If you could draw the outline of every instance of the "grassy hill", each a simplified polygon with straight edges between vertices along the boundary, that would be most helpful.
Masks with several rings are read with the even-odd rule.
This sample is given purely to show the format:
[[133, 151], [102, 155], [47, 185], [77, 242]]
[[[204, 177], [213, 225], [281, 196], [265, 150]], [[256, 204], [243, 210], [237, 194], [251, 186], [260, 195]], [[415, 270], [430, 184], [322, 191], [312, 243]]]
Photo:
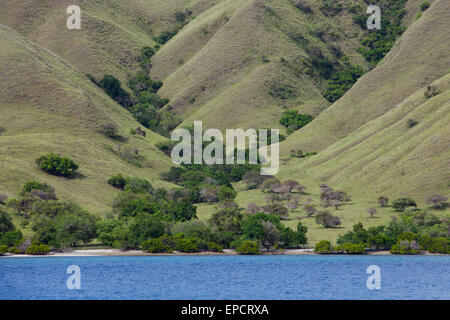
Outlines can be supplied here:
[[[105, 74], [113, 74], [125, 84], [127, 74], [135, 70], [138, 64], [137, 57], [141, 48], [146, 45], [153, 46], [157, 44], [153, 38], [157, 36], [162, 32], [171, 28], [176, 22], [175, 13], [188, 8], [195, 16], [218, 1], [208, 0], [198, 0], [194, 1], [182, 0], [132, 0], [122, 1], [118, 0], [66, 1], [48, 1], [34, 0], [18, 2], [13, 0], [4, 0], [0, 13], [0, 23], [9, 26], [30, 40], [56, 53], [64, 59], [72, 64], [82, 73], [89, 73], [99, 78]], [[69, 5], [78, 5], [81, 9], [81, 30], [68, 30], [65, 23], [68, 16], [65, 11]]]
[[395, 107], [419, 89], [423, 88], [446, 74], [450, 69], [448, 52], [450, 48], [450, 39], [447, 31], [450, 15], [448, 2], [437, 0], [408, 29], [378, 67], [361, 77], [353, 87], [339, 100], [327, 109], [323, 113], [307, 126], [291, 135], [281, 146], [281, 152], [286, 155], [293, 149], [301, 149], [305, 151], [319, 151], [349, 135], [362, 126], [372, 120], [376, 119]]
[[304, 1], [306, 8], [298, 7], [298, 1], [287, 0], [249, 1], [236, 1], [224, 0], [199, 15], [187, 25], [154, 56], [151, 76], [164, 82], [160, 94], [171, 99], [170, 108], [185, 120], [180, 126], [188, 125], [197, 119], [202, 119], [206, 126], [220, 128], [252, 127], [257, 128], [269, 127], [280, 128], [279, 119], [284, 109], [294, 108], [316, 116], [330, 104], [322, 95], [326, 82], [313, 65], [320, 59], [326, 59], [337, 68], [342, 68], [347, 64], [366, 65], [364, 58], [356, 52], [363, 30], [352, 22], [351, 6], [359, 3], [363, 7], [363, 1], [339, 1], [343, 8], [336, 12], [327, 12], [322, 1]]
[[[385, 224], [397, 213], [391, 208], [380, 208], [377, 217], [370, 219], [364, 209], [375, 205], [380, 194], [391, 199], [405, 196], [414, 198], [420, 207], [425, 208], [424, 198], [435, 191], [447, 196], [449, 191], [450, 77], [450, 37], [448, 31], [450, 6], [447, 0], [433, 0], [430, 8], [419, 15], [421, 0], [408, 0], [401, 24], [408, 28], [385, 58], [376, 66], [367, 62], [358, 50], [368, 33], [352, 20], [366, 5], [365, 1], [265, 0], [166, 0], [18, 1], [4, 0], [0, 13], [0, 111], [0, 193], [14, 198], [28, 180], [37, 180], [54, 186], [60, 199], [72, 200], [93, 213], [108, 214], [117, 191], [107, 184], [108, 177], [118, 173], [145, 178], [157, 186], [174, 187], [159, 176], [173, 165], [171, 160], [156, 148], [155, 144], [168, 139], [148, 130], [145, 137], [129, 133], [139, 125], [128, 111], [115, 102], [84, 76], [88, 72], [98, 79], [105, 74], [115, 75], [125, 87], [128, 75], [137, 71], [139, 50], [145, 45], [159, 48], [152, 60], [151, 77], [164, 83], [158, 94], [171, 100], [165, 109], [181, 117], [183, 121], [180, 126], [190, 125], [195, 120], [203, 120], [205, 128], [281, 128], [279, 120], [284, 110], [292, 108], [316, 117], [310, 124], [292, 134], [280, 144], [282, 156], [278, 179], [296, 179], [308, 189], [300, 203], [310, 196], [313, 205], [320, 207], [320, 184], [325, 183], [352, 195], [352, 202], [333, 212], [343, 221], [340, 228], [327, 229], [320, 226], [299, 207], [282, 223], [295, 228], [299, 218], [309, 228], [310, 245], [322, 239], [334, 240], [360, 221], [367, 227]], [[70, 179], [51, 176], [39, 170], [33, 160], [50, 151], [73, 158], [80, 166], [79, 174]], [[331, 73], [350, 68], [359, 64], [366, 72], [346, 94], [333, 104], [323, 96]], [[265, 194], [257, 190], [247, 190], [241, 182], [234, 184], [238, 206], [245, 207], [250, 202], [265, 204]], [[82, 8], [82, 30], [66, 29], [66, 7], [73, 3]], [[216, 211], [216, 205], [199, 204], [198, 217], [205, 222]], [[315, 156], [300, 159], [290, 157], [291, 150], [317, 151]], [[120, 136], [113, 139], [105, 135], [105, 125], [116, 126]], [[423, 93], [430, 84], [440, 93], [427, 99]], [[438, 215], [446, 215], [449, 211], [441, 210]]]
[[[119, 173], [147, 178], [152, 183], [163, 185], [165, 183], [158, 180], [159, 172], [167, 170], [171, 161], [153, 146], [157, 143], [166, 139], [147, 130], [147, 137], [133, 136], [128, 132], [139, 125], [127, 111], [112, 100], [73, 67], [57, 55], [25, 39], [9, 28], [0, 26], [0, 68], [2, 72], [0, 79], [1, 94], [0, 105], [0, 126], [4, 131], [0, 138], [0, 192], [12, 197], [18, 193], [25, 182], [33, 179], [53, 185], [61, 199], [69, 199], [94, 212], [108, 212], [113, 198], [117, 192], [106, 183], [111, 175]], [[34, 162], [36, 158], [49, 152], [53, 152], [70, 157], [80, 166], [79, 174], [72, 179], [51, 176], [40, 171]], [[115, 140], [107, 137], [102, 131], [105, 124], [115, 124], [121, 137]], [[138, 157], [133, 153], [138, 149]]]

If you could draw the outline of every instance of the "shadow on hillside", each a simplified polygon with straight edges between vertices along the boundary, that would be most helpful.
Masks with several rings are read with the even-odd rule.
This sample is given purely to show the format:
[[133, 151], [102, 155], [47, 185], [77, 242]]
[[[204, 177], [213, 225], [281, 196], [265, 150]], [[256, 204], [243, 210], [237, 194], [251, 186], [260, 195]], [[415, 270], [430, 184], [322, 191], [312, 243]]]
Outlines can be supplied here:
[[71, 174], [68, 178], [70, 180], [83, 179], [87, 178], [87, 176], [79, 172], [75, 172]]

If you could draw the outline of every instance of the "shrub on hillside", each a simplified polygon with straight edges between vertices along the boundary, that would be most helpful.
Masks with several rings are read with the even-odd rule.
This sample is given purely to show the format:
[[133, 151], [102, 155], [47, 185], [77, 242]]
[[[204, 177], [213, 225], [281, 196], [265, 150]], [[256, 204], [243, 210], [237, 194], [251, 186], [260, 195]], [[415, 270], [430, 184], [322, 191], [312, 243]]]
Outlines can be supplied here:
[[426, 98], [430, 98], [439, 94], [439, 93], [436, 86], [430, 85], [428, 86], [427, 86], [424, 92], [424, 97]]
[[52, 193], [54, 192], [54, 188], [49, 185], [45, 183], [41, 183], [34, 180], [30, 181], [28, 181], [23, 187], [22, 191], [22, 195], [26, 193], [32, 192], [34, 190], [40, 190], [48, 193]]
[[334, 102], [336, 101], [345, 94], [345, 92], [349, 90], [357, 80], [360, 77], [364, 74], [362, 67], [358, 66], [353, 66], [353, 67], [333, 73], [330, 80], [328, 82], [328, 86], [324, 95], [326, 99], [330, 102]]
[[417, 207], [417, 205], [413, 199], [409, 198], [398, 198], [392, 202], [392, 207], [397, 211], [403, 211], [408, 207]]
[[297, 0], [294, 4], [294, 6], [298, 8], [300, 10], [306, 14], [312, 13], [313, 12], [311, 7], [306, 1], [302, 0]]
[[410, 128], [411, 128], [417, 125], [418, 123], [418, 121], [414, 119], [408, 119], [407, 122], [407, 127]]
[[426, 203], [432, 205], [433, 208], [436, 209], [442, 209], [446, 207], [448, 205], [446, 201], [447, 201], [448, 198], [440, 194], [436, 194], [436, 193], [432, 195], [431, 195], [426, 199]]
[[342, 4], [334, 0], [322, 0], [322, 5], [320, 8], [320, 9], [325, 16], [334, 16], [341, 12], [343, 8]]
[[305, 126], [314, 119], [314, 117], [310, 115], [306, 114], [300, 114], [297, 110], [293, 109], [289, 109], [289, 110], [284, 111], [280, 120], [280, 122], [283, 126], [288, 127], [290, 131], [294, 131], [299, 129]]
[[127, 179], [124, 189], [126, 191], [134, 193], [141, 194], [151, 193], [154, 189], [150, 182], [144, 179], [136, 177], [132, 177], [132, 178]]
[[382, 207], [386, 207], [387, 206], [389, 202], [389, 198], [383, 196], [379, 196], [377, 200], [378, 204]]
[[101, 127], [100, 131], [108, 137], [114, 139], [118, 138], [119, 137], [118, 133], [118, 129], [116, 125], [112, 123], [105, 123], [101, 125]]
[[168, 30], [163, 31], [162, 33], [155, 37], [154, 38], [155, 41], [161, 45], [165, 44], [167, 42], [173, 37], [177, 34], [180, 27], [175, 27], [175, 28]]
[[421, 3], [420, 6], [420, 10], [423, 11], [427, 10], [431, 5], [432, 4], [428, 1], [425, 1]]
[[53, 153], [48, 154], [40, 157], [35, 160], [36, 164], [38, 165], [40, 169], [48, 173], [53, 175], [67, 177], [71, 175], [79, 168], [77, 164], [72, 160], [67, 157], [62, 157]]
[[1, 210], [0, 211], [0, 238], [1, 240], [1, 235], [7, 232], [15, 230], [15, 228], [12, 222], [12, 220], [8, 213]]
[[131, 105], [131, 98], [129, 94], [121, 87], [121, 83], [118, 79], [111, 75], [104, 75], [104, 77], [98, 82], [98, 86], [104, 90], [106, 94], [107, 94], [114, 100], [122, 106], [127, 107]]
[[118, 174], [118, 175], [113, 176], [109, 179], [108, 180], [108, 184], [109, 184], [114, 187], [122, 190], [124, 189], [126, 184], [127, 184], [127, 180], [122, 174]]

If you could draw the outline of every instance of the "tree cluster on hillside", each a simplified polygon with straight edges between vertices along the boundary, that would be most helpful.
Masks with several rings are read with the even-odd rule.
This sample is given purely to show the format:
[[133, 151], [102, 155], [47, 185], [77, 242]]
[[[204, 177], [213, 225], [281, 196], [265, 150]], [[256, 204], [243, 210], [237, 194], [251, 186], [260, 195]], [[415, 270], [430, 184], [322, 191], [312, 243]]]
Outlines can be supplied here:
[[155, 81], [148, 75], [151, 67], [151, 58], [156, 52], [155, 48], [147, 47], [142, 47], [139, 59], [141, 70], [128, 78], [128, 87], [133, 91], [132, 95], [122, 88], [121, 82], [112, 75], [105, 75], [102, 79], [98, 81], [91, 75], [86, 76], [106, 92], [111, 98], [131, 112], [137, 121], [145, 127], [164, 136], [168, 136], [170, 131], [176, 127], [181, 121], [166, 110], [161, 110], [170, 100], [162, 98], [156, 93], [163, 84], [161, 81]]
[[353, 21], [367, 31], [367, 36], [360, 41], [362, 45], [358, 50], [373, 67], [390, 51], [396, 40], [407, 28], [400, 22], [406, 13], [405, 7], [407, 0], [383, 0], [378, 4], [382, 11], [381, 28], [378, 30], [367, 30], [366, 23], [368, 16], [364, 14], [364, 9], [360, 7], [359, 8], [353, 17]]

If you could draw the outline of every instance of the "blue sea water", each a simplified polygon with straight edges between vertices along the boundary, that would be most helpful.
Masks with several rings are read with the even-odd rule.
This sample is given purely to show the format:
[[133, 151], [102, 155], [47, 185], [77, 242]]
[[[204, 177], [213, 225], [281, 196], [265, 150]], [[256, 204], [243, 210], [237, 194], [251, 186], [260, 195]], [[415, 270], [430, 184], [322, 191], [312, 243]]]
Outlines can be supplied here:
[[[274, 299], [278, 300], [285, 299], [450, 299], [450, 256], [358, 256], [302, 255], [300, 256], [159, 256], [137, 257], [69, 257], [0, 258], [0, 299], [168, 299], [185, 300], [206, 299], [255, 299], [259, 300]], [[370, 265], [380, 266], [381, 276], [381, 290], [369, 290], [366, 285], [367, 278], [371, 275], [365, 272]], [[80, 266], [81, 276], [81, 289], [68, 290], [66, 282], [70, 275], [65, 272], [70, 265]]]

